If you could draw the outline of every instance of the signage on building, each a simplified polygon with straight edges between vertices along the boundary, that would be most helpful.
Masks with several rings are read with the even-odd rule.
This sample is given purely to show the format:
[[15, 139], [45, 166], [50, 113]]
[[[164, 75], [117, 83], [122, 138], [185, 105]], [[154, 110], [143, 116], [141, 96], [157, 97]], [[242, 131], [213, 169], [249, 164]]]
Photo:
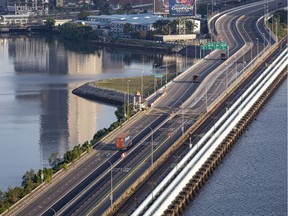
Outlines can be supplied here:
[[154, 14], [169, 14], [169, 0], [154, 0]]
[[169, 15], [172, 16], [195, 16], [195, 1], [197, 0], [170, 0], [169, 9]]

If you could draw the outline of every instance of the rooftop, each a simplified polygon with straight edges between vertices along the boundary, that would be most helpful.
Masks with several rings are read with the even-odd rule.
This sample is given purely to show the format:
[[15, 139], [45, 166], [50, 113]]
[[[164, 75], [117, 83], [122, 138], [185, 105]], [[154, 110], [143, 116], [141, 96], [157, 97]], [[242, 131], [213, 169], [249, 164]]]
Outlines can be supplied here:
[[170, 18], [164, 18], [160, 16], [155, 15], [145, 13], [147, 14], [139, 14], [121, 15], [117, 14], [113, 15], [108, 15], [92, 16], [92, 15], [87, 17], [90, 19], [97, 18], [101, 18], [109, 20], [112, 22], [119, 23], [132, 23], [136, 24], [140, 23], [143, 24], [150, 24], [156, 22], [157, 20], [164, 19], [172, 19]]

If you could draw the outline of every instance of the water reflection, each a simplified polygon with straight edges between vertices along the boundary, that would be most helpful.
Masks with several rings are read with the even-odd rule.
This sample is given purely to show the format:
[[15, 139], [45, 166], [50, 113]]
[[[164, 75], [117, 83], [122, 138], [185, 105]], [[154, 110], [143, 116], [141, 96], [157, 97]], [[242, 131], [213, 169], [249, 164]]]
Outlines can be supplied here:
[[174, 64], [177, 71], [183, 64], [179, 63], [179, 59], [184, 63], [185, 57], [116, 49], [110, 48], [89, 47], [84, 49], [77, 47], [73, 50], [71, 45], [67, 47], [59, 40], [38, 36], [10, 36], [6, 38], [0, 38], [0, 135], [1, 139], [0, 152], [0, 189], [6, 190], [9, 185], [20, 185], [22, 175], [30, 168], [37, 170], [43, 165], [47, 167], [49, 155], [54, 152], [58, 152], [61, 156], [67, 151], [91, 138], [96, 131], [104, 127], [108, 127], [116, 119], [114, 115], [115, 107], [86, 100], [73, 95], [71, 91], [76, 87], [88, 81], [117, 77], [124, 77], [144, 75], [149, 75], [153, 73], [153, 65]]

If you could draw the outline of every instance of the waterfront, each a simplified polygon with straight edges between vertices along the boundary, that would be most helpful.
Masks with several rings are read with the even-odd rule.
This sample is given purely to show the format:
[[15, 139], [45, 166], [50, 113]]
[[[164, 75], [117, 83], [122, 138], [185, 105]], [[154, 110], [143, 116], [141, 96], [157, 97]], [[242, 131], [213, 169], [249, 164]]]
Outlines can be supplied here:
[[183, 216], [233, 215], [237, 216], [244, 215], [268, 215], [287, 216], [287, 79], [256, 117], [254, 121], [250, 124], [248, 128], [211, 176], [194, 200], [188, 206]]
[[[159, 67], [164, 64], [175, 65], [178, 71], [183, 71], [186, 59], [182, 56], [157, 54], [153, 53], [86, 46], [80, 47], [76, 44], [65, 45], [57, 40], [38, 36], [12, 36], [5, 38], [0, 38], [0, 132], [1, 139], [0, 152], [0, 190], [6, 190], [10, 186], [20, 185], [23, 174], [30, 169], [38, 170], [43, 165], [48, 167], [48, 159], [52, 152], [57, 152], [62, 156], [67, 151], [91, 138], [96, 131], [109, 125], [116, 120], [114, 113], [116, 107], [83, 99], [72, 94], [72, 90], [88, 81], [118, 77], [127, 77], [153, 74], [153, 67], [156, 63]], [[193, 60], [186, 58], [191, 62]]]

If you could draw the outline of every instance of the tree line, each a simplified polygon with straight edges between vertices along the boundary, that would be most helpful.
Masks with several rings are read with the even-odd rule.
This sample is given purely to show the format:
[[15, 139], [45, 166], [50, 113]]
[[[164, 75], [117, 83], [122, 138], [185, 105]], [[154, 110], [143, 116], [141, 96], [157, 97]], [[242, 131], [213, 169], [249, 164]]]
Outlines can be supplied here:
[[[33, 169], [27, 170], [22, 177], [22, 181], [21, 186], [11, 187], [9, 186], [7, 192], [0, 191], [0, 214], [11, 207], [15, 203], [28, 194], [34, 189], [44, 182], [49, 183], [52, 179], [53, 175], [57, 172], [62, 169], [67, 171], [69, 163], [72, 163], [81, 158], [81, 157], [85, 152], [89, 153], [92, 149], [95, 144], [102, 138], [117, 127], [121, 126], [123, 122], [130, 118], [130, 117], [136, 113], [131, 105], [126, 104], [125, 106], [119, 106], [115, 112], [116, 117], [117, 121], [111, 124], [109, 128], [104, 128], [95, 133], [91, 141], [87, 141], [80, 145], [75, 146], [72, 150], [66, 152], [62, 159], [58, 153], [52, 153], [48, 160], [50, 168], [43, 168], [43, 170], [39, 169], [36, 173]], [[128, 108], [130, 116], [124, 115], [124, 109], [127, 113]]]

